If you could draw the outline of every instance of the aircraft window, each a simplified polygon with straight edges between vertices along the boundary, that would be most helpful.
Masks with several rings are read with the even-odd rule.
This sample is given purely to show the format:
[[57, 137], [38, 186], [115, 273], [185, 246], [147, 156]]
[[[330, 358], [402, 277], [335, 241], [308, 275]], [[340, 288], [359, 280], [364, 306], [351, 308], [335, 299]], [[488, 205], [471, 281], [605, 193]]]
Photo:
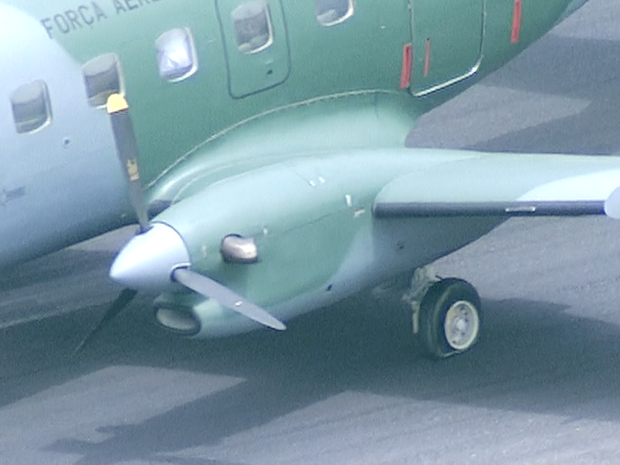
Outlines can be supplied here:
[[269, 9], [268, 5], [265, 1], [260, 0], [245, 3], [233, 10], [231, 14], [235, 29], [237, 44], [240, 51], [247, 54], [256, 53], [268, 48], [273, 42], [273, 31]]
[[51, 123], [52, 116], [50, 99], [48, 88], [45, 82], [38, 80], [21, 86], [12, 93], [10, 97], [16, 129], [18, 133], [30, 133], [38, 130]]
[[193, 38], [191, 32], [187, 29], [178, 28], [169, 31], [160, 36], [156, 41], [157, 57], [159, 72], [161, 78], [171, 82], [177, 82], [187, 78], [196, 72], [197, 68], [197, 58]]
[[317, 21], [324, 26], [332, 26], [344, 22], [354, 14], [354, 7], [353, 0], [315, 0], [316, 13]]
[[105, 54], [92, 59], [83, 66], [83, 72], [84, 82], [88, 99], [90, 105], [96, 107], [105, 106], [108, 98], [111, 94], [118, 93], [123, 94], [123, 81], [119, 58], [114, 54]]

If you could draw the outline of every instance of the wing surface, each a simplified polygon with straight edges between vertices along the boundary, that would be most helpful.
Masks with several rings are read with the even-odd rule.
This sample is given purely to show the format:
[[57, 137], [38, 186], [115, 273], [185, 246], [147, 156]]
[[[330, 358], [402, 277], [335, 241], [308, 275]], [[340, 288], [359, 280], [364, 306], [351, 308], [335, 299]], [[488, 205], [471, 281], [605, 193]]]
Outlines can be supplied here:
[[[478, 156], [451, 161], [404, 174], [384, 186], [375, 199], [373, 210], [375, 216], [381, 218], [409, 217], [490, 216], [554, 216], [607, 215], [620, 218], [620, 191], [615, 192], [620, 184], [620, 157], [610, 156], [597, 156], [500, 154], [478, 153]], [[445, 155], [456, 153], [447, 150]]]

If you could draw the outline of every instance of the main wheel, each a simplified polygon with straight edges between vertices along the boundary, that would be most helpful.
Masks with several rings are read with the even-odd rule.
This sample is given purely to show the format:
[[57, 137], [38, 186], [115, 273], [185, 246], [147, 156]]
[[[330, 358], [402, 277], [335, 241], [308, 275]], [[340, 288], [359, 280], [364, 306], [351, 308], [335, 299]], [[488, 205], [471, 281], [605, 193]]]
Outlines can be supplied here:
[[427, 355], [436, 358], [443, 358], [464, 352], [472, 348], [477, 342], [480, 332], [482, 320], [480, 298], [472, 285], [462, 279], [451, 278], [440, 281], [431, 286], [423, 298], [420, 306], [419, 319], [419, 335], [421, 343]]

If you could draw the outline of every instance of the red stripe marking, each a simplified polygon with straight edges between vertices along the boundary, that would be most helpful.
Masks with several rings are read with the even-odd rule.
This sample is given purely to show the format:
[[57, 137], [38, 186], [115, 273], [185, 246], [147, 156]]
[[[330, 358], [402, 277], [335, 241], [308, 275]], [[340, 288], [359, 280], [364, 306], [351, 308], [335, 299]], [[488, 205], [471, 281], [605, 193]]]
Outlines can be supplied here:
[[403, 89], [409, 88], [411, 83], [411, 75], [413, 56], [413, 48], [411, 43], [409, 43], [404, 45], [403, 50], [403, 57], [401, 75], [400, 88]]
[[431, 40], [429, 37], [426, 42], [426, 54], [425, 58], [424, 75], [426, 77], [428, 76], [430, 69], [431, 48]]
[[522, 20], [522, 0], [515, 0], [514, 7], [513, 22], [512, 26], [511, 39], [511, 43], [515, 44], [520, 41], [520, 35]]

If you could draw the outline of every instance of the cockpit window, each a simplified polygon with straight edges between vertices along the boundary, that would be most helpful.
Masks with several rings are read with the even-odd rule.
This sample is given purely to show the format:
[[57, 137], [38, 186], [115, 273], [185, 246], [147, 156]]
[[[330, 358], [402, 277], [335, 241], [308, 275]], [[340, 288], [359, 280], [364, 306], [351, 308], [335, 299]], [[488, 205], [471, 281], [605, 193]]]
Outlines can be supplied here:
[[156, 42], [157, 56], [157, 60], [160, 77], [170, 82], [177, 82], [187, 78], [196, 72], [197, 68], [197, 58], [193, 38], [191, 33], [188, 29], [178, 28], [169, 31], [160, 36]]
[[52, 117], [51, 106], [48, 88], [45, 82], [41, 80], [37, 80], [23, 85], [14, 91], [10, 97], [16, 130], [20, 134], [27, 133], [31, 133], [40, 129], [51, 123]]
[[269, 47], [273, 42], [273, 29], [268, 5], [265, 1], [257, 0], [242, 4], [231, 12], [231, 16], [233, 21], [236, 37], [237, 45], [240, 51], [247, 54], [257, 53]]
[[324, 26], [331, 26], [342, 23], [351, 17], [354, 12], [354, 0], [315, 0], [316, 13], [317, 21]]
[[117, 93], [124, 94], [123, 81], [120, 61], [117, 55], [113, 54], [105, 54], [92, 59], [83, 66], [83, 74], [85, 87], [88, 100], [90, 105], [96, 107], [105, 106], [108, 98], [111, 94]]

